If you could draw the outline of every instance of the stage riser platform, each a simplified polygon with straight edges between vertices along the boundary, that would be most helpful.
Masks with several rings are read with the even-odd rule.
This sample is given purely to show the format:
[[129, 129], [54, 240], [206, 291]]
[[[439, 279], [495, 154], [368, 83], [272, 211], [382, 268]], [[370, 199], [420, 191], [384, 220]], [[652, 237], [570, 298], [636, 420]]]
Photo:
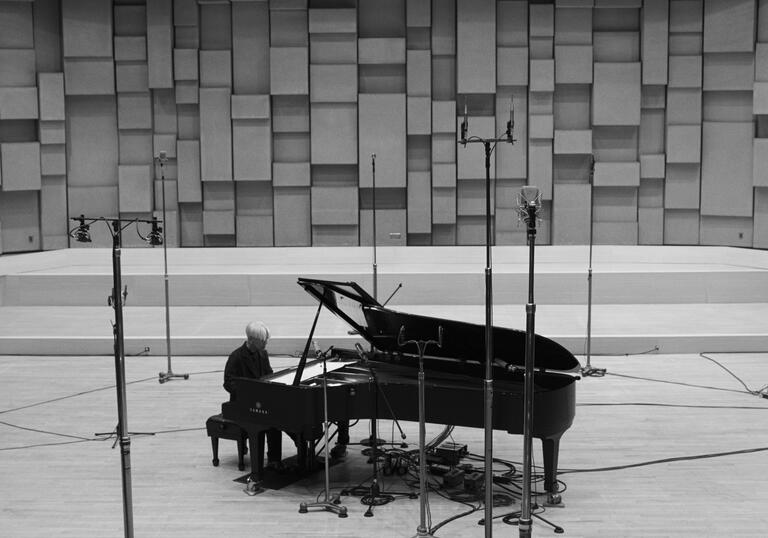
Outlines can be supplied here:
[[[710, 272], [593, 272], [593, 304], [724, 303], [768, 302], [768, 271]], [[373, 295], [372, 276], [368, 273], [319, 273], [308, 268], [304, 271], [282, 274], [224, 274], [169, 275], [169, 293], [171, 306], [310, 306], [317, 303], [296, 283], [299, 277], [356, 282]], [[112, 275], [71, 274], [49, 275], [25, 274], [2, 277], [0, 306], [99, 306], [105, 304], [112, 288]], [[383, 303], [401, 283], [402, 287], [393, 297], [390, 304], [484, 304], [485, 275], [482, 271], [471, 273], [378, 273], [378, 298]], [[586, 304], [588, 299], [587, 273], [548, 272], [535, 274], [535, 301], [540, 304]], [[128, 292], [127, 303], [134, 306], [164, 306], [164, 280], [162, 275], [141, 275], [123, 274], [122, 281]], [[528, 274], [498, 272], [493, 274], [494, 304], [524, 304], [527, 300]]]
[[[591, 320], [591, 354], [731, 352], [757, 352], [768, 350], [768, 252], [716, 247], [598, 247], [594, 248], [592, 310], [588, 310], [587, 251], [585, 247], [537, 247], [535, 276], [536, 332], [557, 341], [579, 356], [586, 353], [588, 316]], [[296, 283], [299, 277], [357, 282], [372, 295], [371, 248], [346, 248], [210, 249], [169, 249], [170, 325], [172, 355], [226, 355], [243, 341], [245, 325], [252, 320], [264, 320], [271, 329], [270, 352], [297, 355], [303, 350], [318, 304]], [[111, 249], [70, 249], [70, 250], [0, 257], [0, 354], [59, 355], [113, 355], [112, 323], [115, 313], [106, 303], [112, 287]], [[484, 325], [485, 321], [485, 250], [480, 247], [387, 247], [378, 250], [378, 297], [383, 303], [403, 283], [387, 307], [405, 312]], [[126, 354], [166, 355], [163, 261], [162, 249], [134, 248], [122, 251], [122, 282], [128, 293], [124, 311], [124, 337]], [[527, 247], [496, 247], [493, 253], [494, 325], [525, 330], [528, 287]], [[321, 349], [331, 345], [350, 347], [361, 341], [344, 322], [323, 310], [313, 339]]]

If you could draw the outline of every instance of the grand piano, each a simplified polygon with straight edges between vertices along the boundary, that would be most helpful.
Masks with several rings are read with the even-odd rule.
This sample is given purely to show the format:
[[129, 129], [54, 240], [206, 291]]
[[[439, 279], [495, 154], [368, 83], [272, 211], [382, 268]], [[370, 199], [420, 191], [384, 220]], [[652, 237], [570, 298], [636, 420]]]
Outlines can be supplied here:
[[[330, 349], [322, 359], [308, 360], [307, 356], [314, 325], [298, 365], [260, 379], [234, 378], [234, 400], [222, 404], [223, 417], [234, 421], [247, 431], [252, 451], [251, 481], [260, 482], [263, 470], [263, 431], [275, 427], [289, 433], [297, 443], [299, 464], [314, 462], [314, 441], [321, 436], [323, 423], [323, 360], [326, 360], [328, 418], [330, 422], [370, 418], [418, 421], [417, 377], [419, 366], [417, 346], [397, 344], [402, 331], [406, 339], [436, 340], [442, 327], [442, 347], [432, 345], [426, 348], [424, 359], [426, 423], [484, 428], [485, 326], [476, 324], [400, 312], [383, 306], [356, 283], [299, 278], [298, 283], [319, 302], [318, 309], [326, 308], [342, 319], [369, 344], [367, 350], [358, 344], [354, 349]], [[542, 441], [545, 489], [552, 499], [557, 499], [557, 470], [560, 438], [571, 425], [575, 414], [575, 385], [580, 369], [577, 359], [560, 344], [536, 334], [532, 434]], [[525, 331], [493, 327], [493, 428], [515, 434], [523, 434], [523, 391], [525, 352]]]

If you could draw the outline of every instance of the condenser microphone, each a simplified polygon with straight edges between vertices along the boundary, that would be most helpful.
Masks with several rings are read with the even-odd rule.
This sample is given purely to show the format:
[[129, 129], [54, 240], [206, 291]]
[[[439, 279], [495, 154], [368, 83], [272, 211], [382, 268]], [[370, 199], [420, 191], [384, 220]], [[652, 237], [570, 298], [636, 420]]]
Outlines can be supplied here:
[[160, 151], [158, 156], [158, 160], [161, 164], [167, 162], [167, 153], [165, 150], [161, 150], [163, 151]]
[[507, 142], [513, 142], [514, 118], [514, 105], [513, 96], [511, 96], [510, 100], [510, 104], [509, 119], [506, 128], [506, 132]]
[[466, 98], [465, 97], [464, 118], [461, 124], [461, 143], [465, 146], [467, 142], [468, 123], [467, 108]]

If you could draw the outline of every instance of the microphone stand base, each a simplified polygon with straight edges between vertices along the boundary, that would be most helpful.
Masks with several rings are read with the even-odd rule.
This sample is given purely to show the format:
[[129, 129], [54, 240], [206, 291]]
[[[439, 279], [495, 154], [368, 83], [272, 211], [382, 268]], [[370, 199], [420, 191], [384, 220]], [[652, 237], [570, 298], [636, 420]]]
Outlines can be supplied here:
[[383, 445], [385, 442], [385, 440], [380, 438], [375, 438], [372, 436], [367, 438], [360, 440], [359, 444], [364, 446]]
[[428, 530], [424, 529], [418, 528], [417, 533], [414, 538], [434, 537], [433, 536]]
[[167, 372], [160, 372], [158, 375], [158, 382], [161, 384], [174, 379], [182, 378], [185, 380], [189, 380], [189, 374], [176, 374], [171, 371]]
[[604, 377], [606, 372], [606, 368], [594, 368], [589, 366], [581, 368], [581, 375], [585, 377]]
[[310, 510], [316, 510], [332, 512], [337, 514], [339, 518], [344, 518], [348, 517], [347, 507], [339, 504], [339, 498], [332, 498], [332, 502], [303, 503], [305, 502], [300, 503], [299, 513], [306, 513]]

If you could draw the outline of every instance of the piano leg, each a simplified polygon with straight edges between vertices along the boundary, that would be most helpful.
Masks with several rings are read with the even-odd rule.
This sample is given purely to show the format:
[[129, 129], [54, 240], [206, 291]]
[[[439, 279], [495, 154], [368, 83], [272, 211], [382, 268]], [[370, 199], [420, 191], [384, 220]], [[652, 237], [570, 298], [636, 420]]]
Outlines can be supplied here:
[[264, 459], [266, 432], [265, 430], [248, 430], [248, 443], [250, 444], [251, 464], [251, 472], [247, 480], [245, 491], [248, 495], [255, 495], [264, 491], [264, 489], [261, 484], [264, 470]]
[[561, 497], [558, 492], [557, 474], [558, 464], [560, 435], [555, 437], [545, 438], [541, 438], [544, 461], [544, 474], [545, 472], [544, 485], [548, 495], [547, 503], [551, 505], [556, 505], [561, 503]]

